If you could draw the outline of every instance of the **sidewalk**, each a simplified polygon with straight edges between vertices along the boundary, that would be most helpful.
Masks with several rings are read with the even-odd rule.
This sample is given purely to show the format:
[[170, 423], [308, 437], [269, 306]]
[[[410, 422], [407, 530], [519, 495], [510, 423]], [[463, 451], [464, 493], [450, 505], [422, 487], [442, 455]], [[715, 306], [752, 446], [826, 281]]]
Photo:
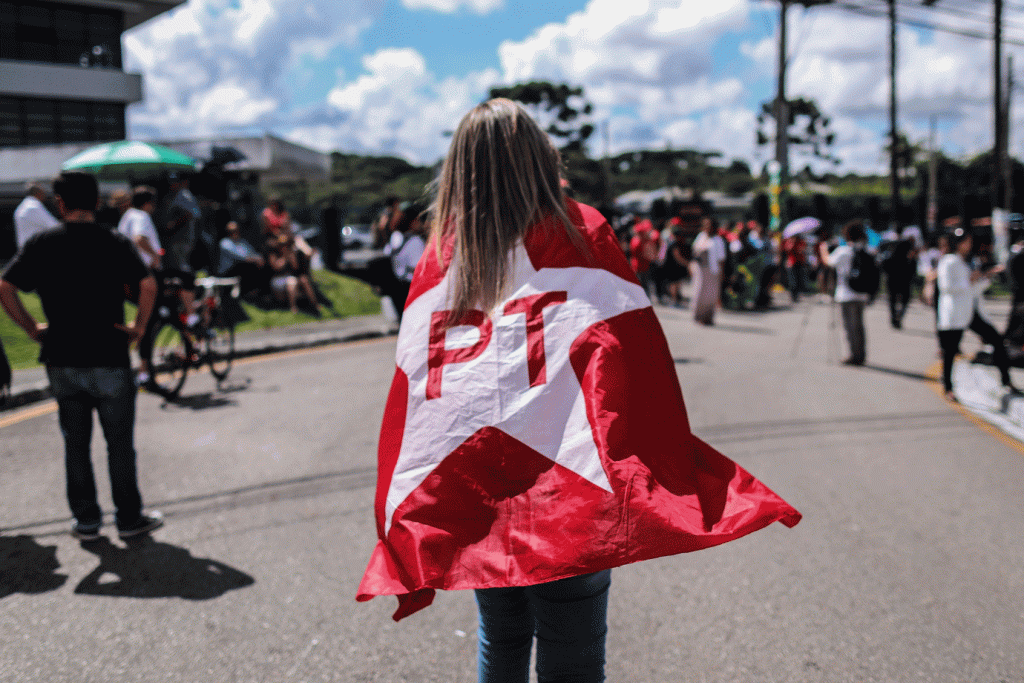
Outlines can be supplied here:
[[[330, 319], [298, 325], [260, 330], [251, 330], [236, 335], [236, 357], [245, 357], [386, 336], [397, 332], [397, 327], [383, 315], [366, 315], [337, 319]], [[42, 367], [14, 370], [10, 397], [6, 404], [0, 408], [0, 412], [14, 409], [50, 398], [49, 385], [45, 371]]]

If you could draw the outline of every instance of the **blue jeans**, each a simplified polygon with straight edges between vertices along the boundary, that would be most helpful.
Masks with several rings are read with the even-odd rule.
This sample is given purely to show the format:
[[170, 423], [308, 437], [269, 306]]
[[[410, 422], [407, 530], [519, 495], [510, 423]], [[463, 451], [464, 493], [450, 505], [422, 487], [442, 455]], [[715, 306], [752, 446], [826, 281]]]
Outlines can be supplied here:
[[478, 672], [480, 683], [528, 683], [532, 637], [537, 637], [537, 671], [539, 683], [569, 682], [580, 683], [600, 683], [604, 681], [606, 621], [611, 569], [528, 587], [479, 589], [475, 591], [480, 617]]
[[51, 391], [57, 401], [59, 422], [65, 445], [65, 458], [68, 502], [73, 516], [82, 525], [99, 524], [103, 518], [98, 502], [90, 451], [93, 423], [92, 412], [96, 410], [108, 448], [108, 466], [118, 527], [130, 526], [138, 520], [143, 506], [138, 488], [134, 442], [135, 404], [137, 391], [131, 368], [109, 367], [84, 368], [47, 366]]

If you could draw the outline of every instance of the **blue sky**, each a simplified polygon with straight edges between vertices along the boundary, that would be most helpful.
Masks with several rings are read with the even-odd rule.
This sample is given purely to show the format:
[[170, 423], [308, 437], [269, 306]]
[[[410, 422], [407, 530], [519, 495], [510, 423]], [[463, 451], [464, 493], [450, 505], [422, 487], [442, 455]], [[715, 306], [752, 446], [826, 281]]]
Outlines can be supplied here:
[[[582, 86], [595, 106], [595, 119], [610, 126], [612, 152], [665, 147], [716, 150], [759, 166], [771, 152], [753, 144], [757, 105], [774, 96], [778, 6], [761, 0], [536, 0], [349, 0], [337, 3], [312, 3], [307, 0], [191, 0], [185, 5], [125, 34], [126, 67], [144, 75], [146, 100], [129, 109], [129, 134], [135, 138], [163, 140], [270, 132], [320, 150], [399, 155], [417, 163], [432, 163], [445, 154], [447, 130], [495, 84], [540, 78]], [[841, 170], [883, 170], [888, 89], [886, 59], [888, 34], [886, 21], [828, 7], [790, 10], [790, 96], [812, 97], [834, 119]], [[900, 31], [901, 126], [917, 141], [927, 137], [929, 115], [940, 113], [940, 146], [951, 155], [970, 155], [991, 144], [991, 47], [980, 41], [903, 27]], [[984, 11], [986, 0], [956, 0]], [[797, 153], [794, 166], [810, 161]]]

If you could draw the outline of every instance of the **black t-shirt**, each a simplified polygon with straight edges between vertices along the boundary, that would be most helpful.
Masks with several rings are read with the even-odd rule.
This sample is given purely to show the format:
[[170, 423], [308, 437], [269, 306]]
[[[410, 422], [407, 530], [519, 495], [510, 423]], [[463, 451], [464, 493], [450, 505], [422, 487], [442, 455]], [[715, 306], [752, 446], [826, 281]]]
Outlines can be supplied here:
[[132, 244], [123, 236], [94, 223], [70, 223], [36, 235], [30, 239], [4, 272], [3, 278], [22, 291], [38, 292], [48, 323], [40, 359], [48, 365], [74, 367], [129, 367], [128, 336], [113, 325], [124, 323], [124, 306], [127, 286], [135, 286], [149, 274]]

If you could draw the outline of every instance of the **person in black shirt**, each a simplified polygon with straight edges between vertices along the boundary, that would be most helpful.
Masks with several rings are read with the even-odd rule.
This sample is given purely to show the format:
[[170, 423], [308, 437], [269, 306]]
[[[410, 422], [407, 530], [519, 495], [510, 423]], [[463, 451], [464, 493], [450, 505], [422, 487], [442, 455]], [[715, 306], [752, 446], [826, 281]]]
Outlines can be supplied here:
[[[71, 533], [82, 541], [98, 540], [103, 515], [98, 504], [90, 450], [93, 410], [97, 411], [108, 449], [108, 464], [119, 535], [124, 538], [147, 532], [164, 523], [159, 512], [144, 513], [137, 482], [134, 436], [136, 389], [130, 366], [129, 345], [141, 337], [153, 307], [157, 285], [128, 239], [95, 223], [98, 194], [96, 179], [86, 173], [64, 172], [53, 184], [63, 224], [30, 238], [0, 278], [0, 303], [13, 321], [41, 346], [40, 359], [45, 365], [52, 392], [57, 401], [60, 428], [64, 438], [68, 501], [75, 520]], [[48, 323], [38, 323], [20, 302], [17, 291], [38, 292]], [[132, 324], [124, 324], [124, 304], [129, 288], [139, 291], [138, 311]]]

